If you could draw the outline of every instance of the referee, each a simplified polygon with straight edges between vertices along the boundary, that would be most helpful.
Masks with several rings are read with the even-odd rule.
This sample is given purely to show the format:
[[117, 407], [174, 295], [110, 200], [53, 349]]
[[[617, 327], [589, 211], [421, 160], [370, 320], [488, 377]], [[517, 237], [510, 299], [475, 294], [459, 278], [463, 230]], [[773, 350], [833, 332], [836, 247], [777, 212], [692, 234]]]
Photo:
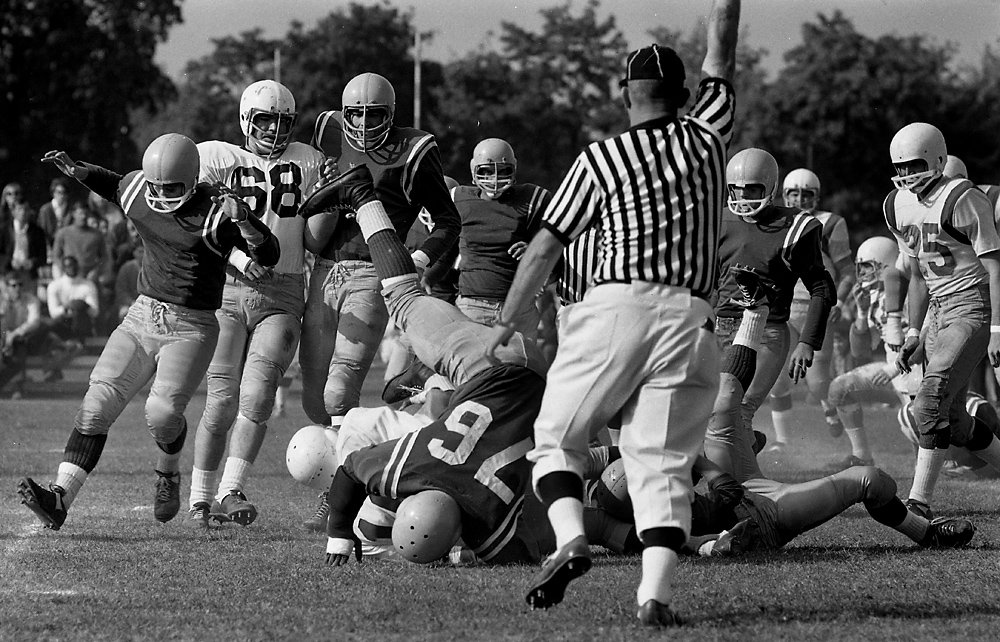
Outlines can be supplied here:
[[707, 51], [695, 104], [686, 116], [677, 116], [689, 97], [683, 63], [672, 49], [651, 44], [628, 55], [621, 93], [632, 127], [619, 136], [589, 145], [577, 158], [544, 213], [542, 226], [522, 259], [487, 354], [512, 336], [511, 320], [530, 305], [566, 247], [592, 224], [600, 231], [600, 257], [592, 286], [581, 302], [563, 310], [559, 325], [559, 345], [535, 427], [533, 486], [545, 506], [557, 540], [557, 551], [546, 560], [525, 598], [532, 607], [546, 608], [561, 601], [567, 584], [590, 569], [591, 559], [583, 524], [583, 472], [589, 437], [621, 409], [623, 417], [620, 445], [643, 550], [642, 576], [637, 595], [639, 620], [645, 625], [666, 626], [681, 623], [669, 606], [679, 550], [687, 539], [691, 522], [692, 464], [701, 450], [719, 379], [720, 355], [709, 298], [715, 280], [717, 241], [725, 194], [726, 151], [732, 135], [734, 107], [733, 78], [740, 0], [714, 0], [708, 24]]

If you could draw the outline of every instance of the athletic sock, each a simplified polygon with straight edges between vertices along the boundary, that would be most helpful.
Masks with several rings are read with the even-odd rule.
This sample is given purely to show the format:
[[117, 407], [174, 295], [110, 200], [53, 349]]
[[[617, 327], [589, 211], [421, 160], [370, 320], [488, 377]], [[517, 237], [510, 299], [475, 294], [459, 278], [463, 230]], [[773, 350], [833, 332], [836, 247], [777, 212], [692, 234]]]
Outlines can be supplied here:
[[232, 491], [242, 492], [251, 467], [252, 463], [243, 459], [232, 457], [228, 457], [226, 462], [216, 498], [219, 502]]
[[581, 499], [573, 497], [561, 497], [550, 504], [547, 509], [547, 515], [556, 537], [556, 549], [561, 548], [577, 537], [585, 534], [583, 511], [583, 503]]
[[88, 477], [88, 472], [79, 466], [63, 460], [58, 467], [56, 479], [53, 485], [58, 486], [64, 490], [63, 501], [65, 509], [68, 509]]
[[679, 560], [676, 552], [670, 548], [659, 546], [652, 546], [644, 549], [642, 553], [642, 578], [637, 591], [637, 599], [639, 606], [644, 604], [651, 599], [668, 606], [672, 600], [673, 582]]
[[1000, 472], [1000, 441], [994, 435], [986, 448], [975, 450], [969, 450], [974, 454], [996, 470]]
[[947, 449], [927, 449], [922, 447], [918, 450], [913, 482], [908, 498], [930, 506], [935, 484], [947, 454]]
[[211, 504], [213, 499], [213, 491], [217, 486], [217, 482], [219, 475], [219, 470], [205, 470], [197, 468], [193, 468], [191, 476], [190, 503], [191, 507], [200, 502]]
[[[772, 420], [775, 436], [775, 443], [771, 445], [782, 444], [787, 444], [791, 442], [792, 432], [791, 426], [792, 418], [790, 409], [772, 410]], [[772, 399], [773, 405], [779, 405], [781, 399], [786, 399], [783, 397]], [[789, 407], [791, 406], [790, 395], [787, 397]]]
[[408, 251], [393, 230], [381, 230], [371, 236], [368, 240], [368, 245], [378, 277], [385, 285], [385, 280], [395, 277], [417, 275], [416, 267]]
[[915, 542], [919, 543], [923, 542], [928, 530], [930, 522], [925, 518], [917, 515], [907, 510], [903, 522], [893, 528], [903, 534]]
[[178, 474], [181, 454], [187, 435], [187, 425], [186, 421], [181, 431], [177, 437], [172, 442], [168, 443], [156, 442], [159, 450], [156, 467], [154, 468], [158, 471], [168, 475]]
[[92, 472], [100, 458], [107, 440], [107, 434], [91, 435], [86, 435], [74, 428], [70, 435], [65, 448], [64, 461], [76, 465], [87, 473]]

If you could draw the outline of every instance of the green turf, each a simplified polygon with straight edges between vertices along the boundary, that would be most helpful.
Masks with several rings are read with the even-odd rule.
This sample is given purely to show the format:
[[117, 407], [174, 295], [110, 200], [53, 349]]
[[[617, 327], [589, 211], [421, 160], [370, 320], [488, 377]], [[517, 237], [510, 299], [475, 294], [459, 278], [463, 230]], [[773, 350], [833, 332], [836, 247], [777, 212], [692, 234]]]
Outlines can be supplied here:
[[[971, 547], [957, 552], [917, 549], [904, 537], [873, 522], [860, 506], [797, 540], [780, 552], [730, 560], [685, 559], [681, 564], [674, 605], [689, 624], [666, 634], [641, 628], [634, 623], [634, 594], [640, 570], [638, 557], [608, 557], [598, 550], [592, 571], [569, 586], [565, 602], [547, 612], [530, 612], [522, 595], [536, 568], [450, 568], [379, 562], [335, 568], [323, 567], [324, 537], [299, 527], [314, 507], [316, 493], [293, 482], [284, 468], [284, 449], [292, 433], [308, 422], [300, 409], [296, 382], [287, 417], [276, 419], [246, 491], [262, 513], [248, 529], [230, 525], [200, 536], [185, 527], [183, 515], [163, 526], [152, 518], [154, 446], [144, 425], [141, 397], [132, 403], [112, 430], [103, 459], [79, 496], [61, 532], [42, 530], [14, 493], [17, 478], [28, 474], [45, 483], [53, 477], [83, 389], [86, 361], [56, 387], [29, 386], [22, 401], [0, 401], [0, 640], [613, 640], [975, 640], [1000, 638], [1000, 555], [995, 544], [1000, 534], [1000, 482], [940, 479], [933, 506], [941, 515], [969, 515], [979, 528]], [[817, 476], [824, 465], [847, 454], [846, 440], [828, 437], [819, 408], [799, 404], [794, 412], [802, 427], [802, 440], [793, 447], [798, 466], [774, 475], [791, 480]], [[912, 451], [894, 425], [894, 410], [881, 408], [866, 412], [877, 461], [897, 479], [903, 496], [910, 485]], [[186, 504], [193, 439], [184, 453], [182, 498]], [[195, 426], [204, 404], [203, 392], [194, 399], [187, 418]], [[760, 412], [758, 427], [770, 428], [767, 407]], [[366, 388], [365, 401], [374, 403], [375, 380]]]

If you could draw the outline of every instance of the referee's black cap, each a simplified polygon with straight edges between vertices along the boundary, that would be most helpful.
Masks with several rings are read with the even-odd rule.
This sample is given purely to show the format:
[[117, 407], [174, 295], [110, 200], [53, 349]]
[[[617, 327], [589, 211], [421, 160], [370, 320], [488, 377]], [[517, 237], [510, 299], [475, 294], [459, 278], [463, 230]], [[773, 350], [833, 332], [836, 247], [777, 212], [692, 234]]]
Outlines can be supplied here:
[[658, 80], [669, 86], [682, 87], [686, 77], [684, 65], [674, 49], [656, 44], [652, 44], [630, 53], [626, 61], [626, 76], [619, 82], [619, 86], [624, 87], [632, 80]]

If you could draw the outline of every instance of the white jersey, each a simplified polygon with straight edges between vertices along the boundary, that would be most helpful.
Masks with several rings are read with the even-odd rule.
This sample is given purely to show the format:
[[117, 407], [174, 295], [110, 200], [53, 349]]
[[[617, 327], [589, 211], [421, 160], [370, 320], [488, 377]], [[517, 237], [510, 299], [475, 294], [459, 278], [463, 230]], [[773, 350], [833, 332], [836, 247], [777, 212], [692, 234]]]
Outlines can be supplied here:
[[[220, 141], [207, 141], [197, 145], [201, 162], [200, 180], [212, 184], [220, 182], [234, 190], [269, 228], [279, 241], [280, 257], [273, 271], [285, 274], [302, 274], [304, 269], [304, 254], [303, 241], [304, 219], [298, 215], [299, 206], [318, 180], [325, 155], [310, 146], [296, 142], [291, 142], [281, 155], [270, 159], [255, 154], [235, 145]], [[241, 256], [232, 256], [230, 262], [238, 266], [246, 265]]]

